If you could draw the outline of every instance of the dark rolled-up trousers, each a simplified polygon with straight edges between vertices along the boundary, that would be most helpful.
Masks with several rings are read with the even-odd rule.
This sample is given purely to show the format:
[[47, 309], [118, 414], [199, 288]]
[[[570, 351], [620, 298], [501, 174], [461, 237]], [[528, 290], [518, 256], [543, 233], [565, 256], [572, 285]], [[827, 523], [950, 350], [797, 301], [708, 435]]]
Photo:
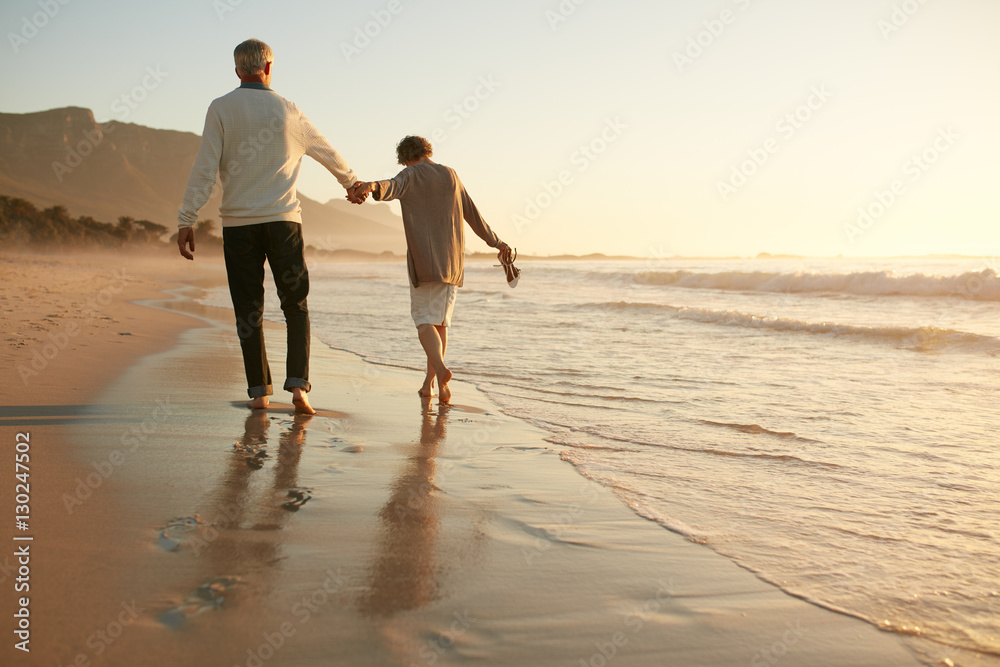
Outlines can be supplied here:
[[311, 386], [308, 380], [310, 329], [307, 301], [309, 278], [303, 255], [303, 242], [300, 222], [277, 221], [243, 226], [223, 228], [224, 251], [229, 287], [236, 318], [237, 331], [241, 346], [250, 398], [272, 395], [273, 391], [262, 326], [264, 306], [264, 261], [270, 265], [287, 328], [287, 346], [285, 391], [297, 387], [309, 392]]

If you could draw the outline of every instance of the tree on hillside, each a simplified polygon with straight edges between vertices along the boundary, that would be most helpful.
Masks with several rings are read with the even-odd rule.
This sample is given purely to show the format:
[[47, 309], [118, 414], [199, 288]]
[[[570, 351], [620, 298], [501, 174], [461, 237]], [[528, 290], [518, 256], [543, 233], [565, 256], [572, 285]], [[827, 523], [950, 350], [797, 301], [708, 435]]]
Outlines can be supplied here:
[[37, 209], [29, 202], [23, 199], [0, 196], [0, 238], [10, 243], [25, 243], [30, 241], [30, 231], [32, 223], [36, 222], [39, 217]]
[[81, 216], [77, 221], [80, 228], [82, 228], [82, 241], [87, 245], [98, 245], [108, 247], [121, 247], [124, 243], [124, 239], [122, 233], [116, 229], [115, 225], [98, 221], [89, 216]]
[[[223, 238], [212, 233], [215, 227], [215, 221], [211, 219], [204, 219], [197, 222], [194, 226], [194, 232], [196, 245], [198, 249], [206, 248], [213, 252], [222, 250], [223, 244]], [[170, 243], [175, 245], [177, 238], [177, 232], [170, 237]]]
[[169, 230], [165, 226], [146, 220], [137, 221], [128, 216], [119, 217], [117, 225], [99, 221], [89, 216], [71, 217], [65, 206], [56, 205], [40, 211], [32, 203], [22, 199], [0, 195], [0, 240], [5, 248], [20, 245], [94, 246], [116, 248], [139, 244], [163, 245], [162, 237]]
[[146, 243], [159, 243], [163, 235], [168, 232], [168, 227], [146, 220], [137, 220], [133, 224], [139, 228], [142, 240]]
[[196, 223], [194, 232], [197, 236], [202, 237], [213, 235], [215, 224], [214, 220], [208, 219], [200, 220]]
[[117, 228], [126, 242], [132, 239], [135, 232], [135, 219], [129, 216], [119, 216]]

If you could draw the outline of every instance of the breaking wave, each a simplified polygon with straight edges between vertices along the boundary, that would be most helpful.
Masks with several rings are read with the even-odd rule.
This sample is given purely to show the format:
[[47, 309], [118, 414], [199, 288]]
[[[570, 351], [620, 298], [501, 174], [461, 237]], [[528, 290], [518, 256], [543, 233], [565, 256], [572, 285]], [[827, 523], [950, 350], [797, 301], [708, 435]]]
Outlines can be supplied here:
[[929, 275], [921, 273], [898, 275], [891, 271], [870, 271], [843, 273], [822, 273], [804, 272], [786, 273], [729, 271], [714, 273], [705, 273], [682, 270], [668, 271], [646, 271], [591, 274], [600, 279], [634, 284], [698, 289], [792, 293], [842, 294], [872, 296], [946, 297], [988, 301], [1000, 301], [1000, 276], [992, 267], [950, 276]]
[[588, 304], [599, 309], [627, 312], [628, 311], [659, 310], [679, 319], [717, 325], [778, 331], [861, 338], [871, 342], [893, 344], [918, 350], [933, 351], [950, 349], [1000, 354], [1000, 338], [932, 326], [920, 327], [866, 326], [827, 322], [810, 322], [788, 318], [768, 317], [731, 310], [719, 310], [645, 303], [613, 302], [604, 304]]

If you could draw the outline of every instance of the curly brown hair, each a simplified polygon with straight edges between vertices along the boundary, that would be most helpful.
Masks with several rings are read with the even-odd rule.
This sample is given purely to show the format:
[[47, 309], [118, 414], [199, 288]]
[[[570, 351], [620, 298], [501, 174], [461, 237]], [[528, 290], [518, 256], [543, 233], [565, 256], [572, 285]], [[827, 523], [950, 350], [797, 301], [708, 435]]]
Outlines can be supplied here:
[[430, 157], [433, 153], [432, 145], [424, 138], [417, 136], [407, 136], [398, 143], [396, 149], [398, 164], [405, 166], [407, 162], [416, 161], [424, 157]]

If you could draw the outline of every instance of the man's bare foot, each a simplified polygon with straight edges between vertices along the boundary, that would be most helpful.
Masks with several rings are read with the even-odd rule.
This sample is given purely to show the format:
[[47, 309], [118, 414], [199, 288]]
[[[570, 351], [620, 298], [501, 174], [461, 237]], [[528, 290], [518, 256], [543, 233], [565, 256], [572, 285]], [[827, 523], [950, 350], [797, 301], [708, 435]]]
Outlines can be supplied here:
[[262, 396], [253, 398], [252, 400], [248, 402], [248, 407], [253, 410], [266, 409], [269, 405], [269, 398], [266, 396]]
[[438, 374], [437, 378], [439, 389], [439, 402], [446, 404], [450, 403], [451, 395], [451, 391], [448, 385], [453, 376], [452, 372], [448, 369], [444, 368], [443, 372]]
[[316, 414], [316, 412], [311, 406], [308, 400], [307, 393], [299, 388], [294, 388], [292, 392], [293, 396], [292, 402], [295, 407], [295, 412], [299, 414], [312, 415]]

